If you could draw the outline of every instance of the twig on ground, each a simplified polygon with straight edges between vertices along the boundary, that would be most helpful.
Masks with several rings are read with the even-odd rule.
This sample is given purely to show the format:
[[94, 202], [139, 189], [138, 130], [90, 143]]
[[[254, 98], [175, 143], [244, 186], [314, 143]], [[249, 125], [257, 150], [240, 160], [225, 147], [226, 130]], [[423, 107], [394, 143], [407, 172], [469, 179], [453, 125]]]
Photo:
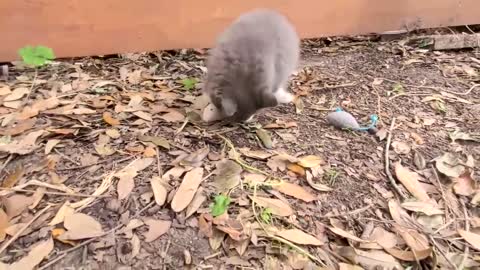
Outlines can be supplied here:
[[133, 156], [128, 156], [128, 157], [117, 160], [113, 160], [109, 159], [103, 160], [92, 164], [84, 165], [74, 167], [62, 168], [56, 170], [60, 171], [64, 171], [82, 169], [89, 168], [89, 167], [102, 164], [111, 162], [112, 163], [119, 163], [127, 161], [135, 157]]
[[82, 165], [78, 162], [74, 160], [62, 153], [57, 149], [54, 149], [55, 152], [63, 158], [69, 161], [78, 166]]
[[0, 249], [0, 254], [4, 252], [8, 246], [12, 243], [17, 239], [18, 239], [23, 232], [36, 220], [45, 212], [51, 207], [51, 205], [47, 205], [46, 207], [41, 210], [26, 224], [19, 230], [6, 242], [4, 244]]
[[[401, 84], [402, 86], [420, 89], [428, 89], [438, 91], [443, 91], [451, 94], [460, 95], [467, 95], [475, 88], [480, 86], [480, 84], [476, 84], [471, 87], [470, 89], [465, 92], [457, 92], [445, 89], [441, 87], [430, 86], [420, 85], [415, 85], [402, 83], [397, 81], [385, 78], [380, 78], [380, 79], [393, 83]], [[419, 93], [415, 95], [424, 95]], [[412, 94], [405, 94], [408, 95], [414, 95]], [[392, 100], [395, 96], [391, 98]], [[425, 93], [425, 95], [429, 95], [427, 94]]]
[[372, 207], [373, 205], [374, 204], [369, 204], [361, 208], [350, 211], [345, 213], [335, 214], [329, 215], [329, 214], [319, 217], [320, 218], [328, 218], [341, 217], [358, 214], [362, 212], [366, 211]]
[[1, 176], [3, 172], [6, 167], [11, 160], [13, 159], [14, 155], [15, 154], [10, 154], [0, 169], [0, 174]]
[[458, 268], [451, 260], [443, 251], [439, 246], [437, 242], [435, 240], [430, 234], [429, 237], [429, 238], [432, 243], [433, 243], [436, 248], [446, 260], [455, 270], [459, 270]]
[[311, 90], [317, 91], [315, 90], [332, 89], [333, 89], [345, 87], [350, 87], [355, 86], [358, 84], [355, 82], [351, 82], [353, 83], [348, 83], [336, 85], [327, 85], [320, 87], [315, 87]]
[[390, 171], [389, 156], [389, 151], [391, 140], [392, 135], [395, 123], [395, 116], [392, 120], [389, 131], [386, 144], [385, 151], [385, 171], [389, 179], [391, 184], [395, 190], [404, 200], [408, 198], [401, 192], [401, 191]]
[[[63, 196], [78, 197], [83, 197], [88, 198], [88, 197], [107, 198], [112, 196], [106, 195], [95, 195], [81, 194], [73, 193], [57, 192], [53, 192], [45, 191], [44, 194], [53, 195]], [[29, 193], [34, 193], [37, 191], [18, 188], [1, 188], [0, 186], [0, 190], [10, 191], [14, 192]]]
[[[38, 270], [42, 270], [47, 268], [53, 265], [59, 261], [63, 258], [69, 253], [89, 244], [90, 243], [109, 234], [114, 232], [124, 226], [124, 224], [119, 224], [110, 230], [98, 236], [85, 241], [78, 245], [74, 247], [68, 249], [58, 253], [60, 254], [55, 259], [51, 260], [44, 265], [38, 268]], [[135, 214], [132, 218], [137, 218], [144, 212], [154, 205], [157, 202], [153, 201], [147, 205]]]
[[[469, 232], [470, 230], [469, 218], [465, 204], [465, 203], [462, 199], [461, 202], [463, 209], [465, 220], [465, 231]], [[458, 268], [460, 269], [464, 269], [465, 264], [468, 258], [469, 250], [469, 246], [466, 244], [465, 243], [463, 258]]]

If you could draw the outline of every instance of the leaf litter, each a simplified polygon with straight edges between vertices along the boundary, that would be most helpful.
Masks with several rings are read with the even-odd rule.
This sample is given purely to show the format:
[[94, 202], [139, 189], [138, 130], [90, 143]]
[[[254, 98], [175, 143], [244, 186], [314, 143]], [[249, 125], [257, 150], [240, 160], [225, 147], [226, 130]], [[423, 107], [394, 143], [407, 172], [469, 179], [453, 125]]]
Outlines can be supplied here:
[[[395, 43], [370, 44], [361, 40], [356, 43], [342, 39], [332, 39], [325, 66], [316, 63], [318, 57], [325, 60], [327, 56], [318, 53], [318, 41], [304, 41], [305, 63], [292, 77], [292, 90], [301, 96], [295, 103], [266, 110], [258, 116], [259, 125], [213, 130], [201, 125], [193, 116], [203, 107], [197, 99], [201, 88], [202, 78], [205, 55], [194, 50], [134, 54], [131, 58], [80, 59], [78, 63], [56, 62], [55, 73], [47, 67], [34, 79], [34, 69], [13, 67], [15, 76], [0, 85], [0, 176], [3, 207], [0, 212], [0, 238], [4, 252], [3, 264], [16, 269], [40, 267], [60, 257], [59, 266], [77, 256], [66, 248], [86, 245], [96, 251], [86, 255], [86, 264], [103, 267], [127, 263], [136, 268], [150, 268], [154, 265], [183, 269], [185, 264], [194, 265], [261, 267], [269, 264], [297, 269], [313, 264], [326, 268], [357, 269], [416, 267], [420, 264], [427, 268], [436, 263], [446, 269], [479, 266], [473, 250], [478, 250], [478, 211], [473, 210], [480, 200], [478, 185], [478, 133], [475, 129], [475, 107], [464, 109], [480, 100], [475, 90], [461, 94], [458, 90], [474, 84], [479, 65], [463, 52], [427, 52]], [[324, 120], [328, 110], [339, 104], [356, 117], [378, 112], [382, 119], [375, 136], [332, 129]], [[386, 138], [391, 135], [392, 139], [388, 168], [403, 195], [397, 198], [386, 194], [396, 190], [388, 183], [384, 157]], [[401, 61], [389, 61], [396, 50], [409, 52]], [[374, 69], [368, 59], [391, 64], [385, 69]], [[394, 117], [399, 119], [391, 131], [384, 125]], [[427, 97], [416, 99], [416, 90]], [[54, 206], [37, 216], [46, 205]], [[219, 135], [230, 140], [230, 146]], [[472, 249], [465, 254], [465, 245]]]

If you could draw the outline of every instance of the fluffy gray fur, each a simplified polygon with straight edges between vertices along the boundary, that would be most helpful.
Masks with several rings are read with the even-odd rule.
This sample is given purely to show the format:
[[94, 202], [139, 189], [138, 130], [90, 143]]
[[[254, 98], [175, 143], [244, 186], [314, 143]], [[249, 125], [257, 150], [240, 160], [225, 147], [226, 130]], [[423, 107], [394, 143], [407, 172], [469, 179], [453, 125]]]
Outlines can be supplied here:
[[295, 29], [288, 19], [276, 11], [264, 9], [258, 9], [243, 14], [236, 19], [219, 37], [207, 60], [207, 74], [203, 90], [222, 118], [228, 118], [234, 121], [245, 121], [251, 118], [259, 109], [276, 106], [280, 103], [287, 103], [293, 101], [293, 95], [286, 91], [288, 84], [289, 77], [296, 68], [299, 60], [300, 48], [300, 41]]

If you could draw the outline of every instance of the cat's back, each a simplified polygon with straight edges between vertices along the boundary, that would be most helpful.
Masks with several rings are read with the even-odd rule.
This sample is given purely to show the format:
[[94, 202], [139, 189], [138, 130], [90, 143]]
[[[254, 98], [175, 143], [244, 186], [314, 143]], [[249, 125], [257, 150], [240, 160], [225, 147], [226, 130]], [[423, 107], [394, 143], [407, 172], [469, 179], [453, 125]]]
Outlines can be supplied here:
[[263, 52], [267, 52], [274, 48], [282, 49], [282, 45], [287, 45], [293, 47], [298, 46], [299, 39], [293, 26], [284, 15], [276, 11], [267, 9], [257, 9], [241, 15], [221, 34], [217, 41], [218, 45], [228, 49], [239, 51], [244, 50], [249, 51]]

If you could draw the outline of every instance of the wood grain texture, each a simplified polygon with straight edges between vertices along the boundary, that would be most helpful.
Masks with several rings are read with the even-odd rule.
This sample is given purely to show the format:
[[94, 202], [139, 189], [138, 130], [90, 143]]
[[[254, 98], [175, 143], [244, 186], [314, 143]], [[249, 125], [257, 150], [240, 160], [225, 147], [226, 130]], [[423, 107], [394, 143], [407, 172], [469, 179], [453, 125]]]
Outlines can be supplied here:
[[151, 51], [163, 49], [210, 47], [221, 30], [240, 14], [257, 7], [273, 8], [285, 14], [292, 21], [303, 38], [340, 35], [377, 33], [384, 31], [480, 23], [480, 10], [478, 0], [325, 0], [268, 0], [256, 1], [234, 0], [227, 1], [213, 0], [194, 1], [182, 0], [42, 0], [1, 0], [0, 5], [0, 30], [2, 43], [0, 47], [0, 61], [9, 61], [17, 58], [17, 50], [26, 45], [44, 45], [53, 48], [58, 57], [84, 56], [126, 52]]

